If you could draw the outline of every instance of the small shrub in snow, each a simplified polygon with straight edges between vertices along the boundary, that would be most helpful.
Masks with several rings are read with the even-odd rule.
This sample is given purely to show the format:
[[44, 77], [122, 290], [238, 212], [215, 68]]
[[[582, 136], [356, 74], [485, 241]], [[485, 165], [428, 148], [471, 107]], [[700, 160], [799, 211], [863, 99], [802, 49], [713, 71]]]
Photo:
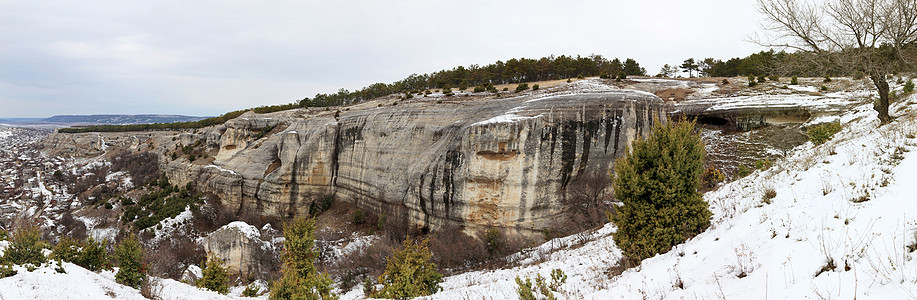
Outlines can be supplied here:
[[726, 179], [725, 174], [719, 170], [712, 167], [708, 167], [704, 172], [701, 179], [701, 190], [711, 190], [716, 187], [719, 183], [724, 181]]
[[753, 87], [757, 85], [757, 83], [754, 76], [748, 76], [748, 85], [749, 87]]
[[73, 263], [94, 272], [104, 269], [109, 269], [109, 257], [107, 247], [107, 243], [104, 241], [99, 242], [92, 238], [81, 241], [72, 239], [65, 237], [60, 240], [53, 250], [52, 255], [55, 259]]
[[729, 81], [728, 80], [724, 78], [721, 83], [724, 85], [729, 84]]
[[830, 122], [826, 123], [822, 123], [811, 126], [806, 130], [806, 134], [810, 140], [816, 145], [820, 145], [824, 143], [833, 138], [833, 136], [841, 130], [841, 124], [834, 122]]
[[766, 159], [760, 159], [755, 161], [755, 168], [759, 170], [764, 170], [770, 168], [773, 164], [770, 160]]
[[757, 81], [760, 83], [762, 83], [766, 81], [766, 77], [764, 75], [760, 75], [757, 77]]
[[768, 78], [772, 81], [779, 81], [779, 76], [775, 75], [773, 75]]
[[532, 86], [532, 90], [539, 90], [540, 88], [541, 87], [537, 84], [535, 84]]
[[207, 261], [205, 261], [201, 279], [198, 280], [196, 285], [201, 288], [203, 288], [223, 294], [227, 294], [229, 285], [229, 280], [226, 269], [222, 265], [222, 260], [215, 255], [212, 255], [208, 257]]
[[792, 76], [790, 83], [790, 85], [798, 85], [799, 83], [798, 81], [798, 77], [796, 76]]
[[482, 86], [476, 86], [473, 91], [476, 93], [478, 93], [486, 91], [486, 89]]
[[253, 283], [248, 284], [241, 294], [244, 297], [254, 297], [258, 296], [258, 292], [260, 291], [260, 287]]
[[833, 80], [830, 77], [826, 76], [823, 81], [825, 83], [830, 82]]
[[16, 275], [18, 273], [17, 271], [12, 269], [12, 265], [7, 263], [5, 264], [0, 264], [0, 279]]
[[403, 249], [394, 253], [388, 261], [385, 272], [378, 278], [378, 282], [384, 286], [380, 290], [373, 293], [372, 297], [399, 299], [404, 299], [430, 295], [440, 290], [439, 285], [442, 281], [442, 275], [438, 272], [435, 264], [431, 262], [432, 255], [427, 245], [429, 240], [424, 240], [416, 243], [410, 238], [406, 238], [403, 243]]
[[3, 241], [7, 239], [8, 235], [7, 231], [0, 229], [0, 241]]
[[912, 80], [913, 79], [908, 79], [908, 81], [904, 84], [902, 92], [904, 94], [908, 94], [914, 91], [914, 88], [915, 86]]
[[[559, 288], [566, 280], [566, 275], [559, 269], [553, 269], [551, 275], [551, 284], [547, 283], [546, 279], [539, 274], [536, 276], [534, 284], [530, 278], [521, 279], [517, 276], [515, 280], [517, 285], [516, 289], [517, 293], [521, 299], [557, 299], [553, 292], [559, 292]], [[540, 293], [540, 297], [535, 296]]]
[[35, 266], [39, 266], [47, 261], [47, 258], [43, 255], [42, 251], [46, 245], [40, 240], [41, 232], [39, 228], [30, 224], [25, 224], [15, 228], [8, 238], [10, 243], [6, 249], [0, 262], [18, 265], [26, 264], [30, 264]]
[[776, 197], [777, 194], [776, 193], [775, 189], [771, 188], [768, 188], [764, 193], [763, 198], [763, 202], [765, 202], [767, 204], [771, 204], [772, 199]]
[[135, 288], [139, 287], [146, 277], [146, 267], [143, 263], [144, 252], [135, 234], [131, 234], [122, 240], [115, 248], [115, 255], [119, 265], [119, 270], [115, 276], [116, 282], [125, 285]]
[[283, 234], [284, 238], [284, 250], [282, 255], [283, 265], [281, 270], [282, 274], [280, 279], [273, 282], [269, 299], [337, 299], [336, 295], [331, 292], [333, 283], [329, 276], [318, 273], [314, 265], [314, 260], [318, 255], [314, 248], [315, 219], [307, 219], [303, 217], [297, 217], [290, 222], [284, 224]]
[[518, 84], [515, 90], [515, 92], [519, 92], [524, 91], [528, 89], [529, 89], [529, 85], [526, 83], [522, 83]]
[[673, 246], [679, 244], [709, 227], [711, 213], [698, 190], [705, 156], [704, 146], [698, 134], [694, 133], [694, 122], [669, 122], [655, 126], [648, 137], [635, 140], [626, 156], [618, 159], [615, 165], [616, 176], [614, 182], [615, 198], [623, 203], [612, 221], [620, 228], [612, 237], [627, 258], [638, 261], [669, 250]]

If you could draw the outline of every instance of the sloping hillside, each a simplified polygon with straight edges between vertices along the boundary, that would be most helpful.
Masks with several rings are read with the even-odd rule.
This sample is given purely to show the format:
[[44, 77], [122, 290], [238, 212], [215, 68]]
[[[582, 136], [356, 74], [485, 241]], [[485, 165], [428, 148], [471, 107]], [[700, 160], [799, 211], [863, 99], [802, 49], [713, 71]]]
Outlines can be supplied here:
[[[817, 146], [809, 142], [799, 147], [783, 161], [776, 162], [772, 168], [724, 185], [704, 196], [714, 214], [711, 229], [667, 253], [645, 260], [641, 266], [612, 277], [609, 269], [622, 256], [609, 235], [615, 228], [610, 224], [598, 231], [547, 243], [522, 255], [520, 267], [503, 270], [466, 273], [446, 278], [442, 291], [432, 299], [516, 299], [515, 276], [533, 278], [538, 274], [550, 280], [550, 271], [561, 269], [569, 277], [556, 294], [561, 298], [622, 299], [657, 298], [678, 299], [851, 298], [904, 299], [917, 297], [917, 252], [913, 251], [917, 243], [917, 155], [917, 95], [894, 103], [891, 111], [899, 118], [881, 128], [870, 103], [857, 106], [838, 118], [844, 129], [827, 143]], [[590, 240], [580, 247], [555, 251], [549, 250], [578, 239]], [[362, 298], [361, 291], [355, 290], [345, 295], [345, 299]], [[765, 195], [770, 189], [777, 193], [772, 199], [766, 199]]]

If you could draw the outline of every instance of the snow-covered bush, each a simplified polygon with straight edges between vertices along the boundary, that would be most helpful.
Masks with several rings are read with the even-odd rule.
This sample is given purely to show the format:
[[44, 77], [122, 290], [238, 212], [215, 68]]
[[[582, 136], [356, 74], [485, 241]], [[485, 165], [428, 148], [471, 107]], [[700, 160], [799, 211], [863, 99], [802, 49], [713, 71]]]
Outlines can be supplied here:
[[635, 140], [626, 156], [618, 159], [615, 165], [616, 176], [614, 183], [615, 198], [623, 203], [612, 220], [619, 229], [614, 235], [614, 241], [620, 247], [627, 258], [638, 261], [669, 250], [673, 246], [679, 244], [703, 231], [709, 226], [711, 213], [698, 190], [705, 156], [704, 145], [698, 135], [694, 133], [694, 124], [690, 122], [669, 122], [655, 126], [648, 137]]

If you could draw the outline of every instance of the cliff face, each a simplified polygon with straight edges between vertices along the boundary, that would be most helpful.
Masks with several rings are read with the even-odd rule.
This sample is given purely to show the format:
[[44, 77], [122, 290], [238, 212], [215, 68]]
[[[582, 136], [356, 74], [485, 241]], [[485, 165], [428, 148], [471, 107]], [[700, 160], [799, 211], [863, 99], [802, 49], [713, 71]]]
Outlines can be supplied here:
[[[355, 108], [347, 111], [298, 110], [259, 115], [248, 113], [223, 125], [190, 133], [153, 133], [138, 142], [128, 143], [134, 147], [153, 147], [163, 153], [162, 166], [171, 180], [179, 185], [194, 181], [201, 189], [218, 194], [226, 206], [242, 213], [283, 216], [307, 212], [311, 201], [330, 195], [387, 216], [388, 220], [407, 222], [415, 226], [433, 229], [446, 225], [462, 225], [470, 229], [485, 226], [496, 226], [523, 232], [538, 231], [561, 213], [558, 193], [576, 176], [587, 171], [608, 174], [615, 158], [622, 155], [630, 141], [648, 131], [656, 118], [665, 118], [662, 100], [649, 93], [617, 90], [597, 93], [528, 96], [482, 101], [427, 102], [402, 104], [395, 106]], [[198, 141], [212, 150], [213, 161], [171, 160], [167, 155], [177, 144], [188, 145]], [[123, 141], [137, 140], [132, 134], [120, 134]], [[67, 140], [57, 133], [52, 141]], [[97, 134], [85, 134], [89, 139]]]

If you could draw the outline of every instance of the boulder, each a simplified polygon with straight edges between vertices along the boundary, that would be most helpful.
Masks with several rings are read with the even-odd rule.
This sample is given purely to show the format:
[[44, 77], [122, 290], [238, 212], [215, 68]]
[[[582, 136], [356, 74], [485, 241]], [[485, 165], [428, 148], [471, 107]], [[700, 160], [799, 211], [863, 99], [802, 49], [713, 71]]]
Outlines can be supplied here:
[[238, 221], [226, 225], [208, 235], [204, 240], [204, 249], [208, 255], [214, 255], [223, 260], [223, 266], [227, 268], [228, 273], [245, 277], [253, 276], [257, 277], [267, 270], [268, 266], [264, 260], [269, 259], [273, 256], [269, 243], [263, 241], [257, 228], [244, 222]]

